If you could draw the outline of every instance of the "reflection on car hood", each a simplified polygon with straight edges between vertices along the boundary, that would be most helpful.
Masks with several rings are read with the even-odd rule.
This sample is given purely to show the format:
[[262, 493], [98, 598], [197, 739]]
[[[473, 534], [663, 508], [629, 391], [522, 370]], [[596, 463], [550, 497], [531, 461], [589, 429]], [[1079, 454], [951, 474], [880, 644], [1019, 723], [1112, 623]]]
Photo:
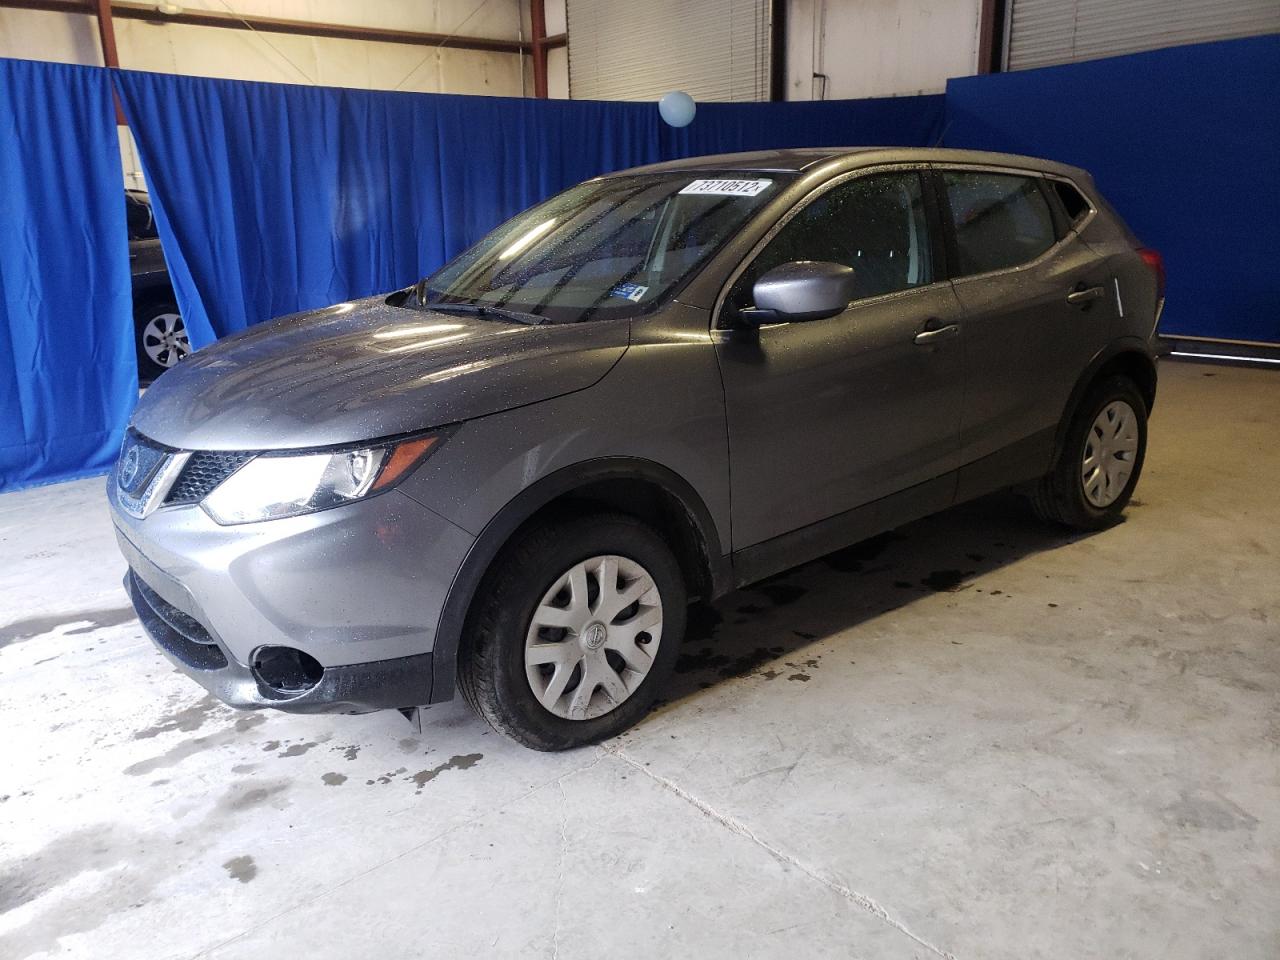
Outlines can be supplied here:
[[137, 430], [163, 444], [186, 449], [269, 449], [302, 448], [374, 439], [464, 420], [585, 389], [603, 377], [627, 348], [629, 328], [625, 321], [602, 321], [572, 325], [525, 325], [466, 315], [391, 307], [376, 297], [282, 318], [229, 338], [199, 352], [158, 378], [141, 399], [132, 421]]

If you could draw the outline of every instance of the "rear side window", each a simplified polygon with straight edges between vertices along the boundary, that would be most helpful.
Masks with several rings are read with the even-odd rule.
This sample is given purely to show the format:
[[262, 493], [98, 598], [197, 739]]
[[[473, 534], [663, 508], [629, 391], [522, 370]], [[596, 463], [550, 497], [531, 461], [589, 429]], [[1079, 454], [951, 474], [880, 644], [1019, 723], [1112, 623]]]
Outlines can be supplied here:
[[1052, 180], [1050, 182], [1060, 201], [1069, 221], [1072, 226], [1078, 225], [1090, 211], [1090, 204], [1078, 190], [1070, 184], [1062, 181]]
[[1034, 260], [1057, 242], [1050, 208], [1035, 179], [1017, 175], [944, 171], [943, 176], [956, 235], [960, 275], [976, 274], [1013, 267]]

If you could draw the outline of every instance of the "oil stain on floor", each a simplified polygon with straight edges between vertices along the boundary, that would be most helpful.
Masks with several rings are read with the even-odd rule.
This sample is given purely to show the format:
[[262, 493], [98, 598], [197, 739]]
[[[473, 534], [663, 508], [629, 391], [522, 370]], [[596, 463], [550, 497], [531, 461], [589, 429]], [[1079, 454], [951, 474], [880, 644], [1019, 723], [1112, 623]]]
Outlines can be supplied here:
[[415, 793], [421, 793], [426, 784], [447, 770], [468, 770], [475, 766], [484, 756], [479, 753], [473, 753], [462, 755], [455, 755], [444, 763], [429, 769], [420, 771], [405, 779], [414, 782], [417, 787]]
[[243, 855], [232, 858], [222, 865], [228, 872], [229, 877], [243, 883], [249, 883], [257, 874], [257, 867], [252, 856], [248, 855]]

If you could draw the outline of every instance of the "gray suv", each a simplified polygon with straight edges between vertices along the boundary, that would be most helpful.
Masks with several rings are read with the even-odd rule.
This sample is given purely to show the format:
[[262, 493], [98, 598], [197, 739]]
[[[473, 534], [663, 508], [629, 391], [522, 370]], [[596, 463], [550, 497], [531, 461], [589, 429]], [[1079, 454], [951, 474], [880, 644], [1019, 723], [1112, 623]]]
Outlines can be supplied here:
[[616, 734], [642, 717], [674, 665], [691, 599], [710, 599], [873, 534], [1000, 488], [1021, 486], [1044, 518], [1084, 530], [1116, 522], [1141, 472], [1156, 382], [1155, 331], [1164, 296], [1161, 258], [1138, 243], [1082, 170], [1019, 156], [922, 149], [813, 149], [708, 157], [645, 167], [587, 181], [519, 215], [413, 288], [277, 320], [217, 343], [161, 376], [139, 403], [108, 490], [132, 600], [152, 639], [177, 666], [233, 707], [351, 713], [445, 702], [458, 690], [499, 731], [535, 749], [565, 749]]

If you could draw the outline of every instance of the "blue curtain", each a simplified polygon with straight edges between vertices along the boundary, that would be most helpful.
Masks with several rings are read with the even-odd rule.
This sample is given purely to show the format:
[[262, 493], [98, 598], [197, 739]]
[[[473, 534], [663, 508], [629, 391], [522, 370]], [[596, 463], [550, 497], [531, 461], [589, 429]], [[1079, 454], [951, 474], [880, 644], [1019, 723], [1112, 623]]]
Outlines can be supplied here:
[[[693, 124], [677, 131], [662, 124], [663, 159], [730, 152], [793, 147], [854, 146], [937, 146], [942, 134], [945, 110], [944, 94], [810, 102], [699, 104]], [[645, 105], [642, 109], [657, 116], [655, 107]]]
[[662, 124], [655, 105], [395, 93], [240, 82], [123, 71], [116, 77], [146, 173], [177, 298], [196, 347], [267, 318], [404, 286], [444, 263], [504, 219], [557, 191], [600, 173], [677, 156], [779, 146], [853, 143], [920, 144], [937, 138], [943, 111], [942, 96], [807, 104], [702, 104], [692, 127], [677, 132]]
[[[253, 83], [116, 71], [115, 79], [139, 145], [176, 293], [197, 346], [270, 317], [398, 287], [426, 274], [507, 217], [571, 184], [619, 168], [683, 156], [791, 146], [946, 144], [1049, 156], [1088, 168], [1143, 241], [1163, 252], [1170, 273], [1165, 333], [1280, 342], [1280, 275], [1272, 263], [1280, 242], [1280, 183], [1273, 174], [1280, 151], [1280, 36], [1182, 47], [1055, 68], [950, 81], [946, 96], [783, 104], [700, 104], [694, 124], [680, 131], [662, 125], [654, 104], [550, 101], [391, 93]], [[92, 473], [110, 464], [136, 393], [125, 217], [109, 73], [100, 69], [0, 59], [0, 387], [0, 490]]]
[[[253, 83], [117, 71], [115, 78], [138, 142], [178, 300], [197, 346], [274, 316], [402, 286], [434, 269], [507, 217], [566, 186], [603, 172], [683, 156], [802, 145], [948, 145], [1045, 155], [1087, 167], [1143, 240], [1163, 252], [1170, 273], [1164, 333], [1280, 342], [1280, 276], [1272, 263], [1280, 242], [1280, 185], [1273, 173], [1280, 150], [1280, 37], [1270, 36], [1176, 48], [1055, 68], [950, 81], [946, 96], [783, 104], [700, 104], [694, 124], [680, 131], [662, 125], [654, 104], [546, 101], [375, 92]], [[0, 379], [0, 490], [100, 471], [110, 464], [136, 393], [126, 228], [109, 73], [100, 69], [0, 59]]]
[[102, 70], [75, 66], [0, 59], [0, 331], [0, 490], [99, 472], [111, 462], [119, 447], [122, 429], [138, 393], [131, 320], [130, 276], [122, 174], [109, 76]]
[[1164, 333], [1280, 343], [1280, 273], [1275, 262], [1280, 243], [1280, 58], [1280, 35], [1173, 48], [1052, 68], [948, 81], [946, 146], [1030, 153], [1090, 169], [1102, 191], [1146, 244], [1162, 251], [1168, 272], [1167, 305], [1161, 328]]

